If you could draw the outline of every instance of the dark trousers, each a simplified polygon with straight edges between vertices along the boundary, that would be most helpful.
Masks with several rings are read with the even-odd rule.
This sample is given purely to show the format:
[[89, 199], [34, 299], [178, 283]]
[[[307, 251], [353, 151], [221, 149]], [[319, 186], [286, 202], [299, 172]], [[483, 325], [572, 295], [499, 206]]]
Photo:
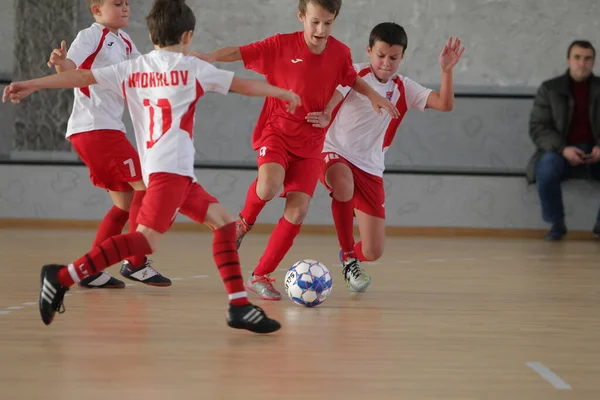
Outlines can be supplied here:
[[[546, 152], [542, 156], [536, 166], [536, 181], [542, 209], [542, 216], [545, 222], [550, 223], [555, 223], [564, 220], [564, 209], [561, 186], [562, 181], [572, 178], [594, 179], [600, 181], [600, 163], [592, 164], [587, 164], [576, 167], [571, 166], [567, 160], [560, 154], [553, 152]], [[594, 144], [576, 144], [575, 146], [587, 153], [591, 152]], [[600, 222], [600, 209], [596, 220]]]

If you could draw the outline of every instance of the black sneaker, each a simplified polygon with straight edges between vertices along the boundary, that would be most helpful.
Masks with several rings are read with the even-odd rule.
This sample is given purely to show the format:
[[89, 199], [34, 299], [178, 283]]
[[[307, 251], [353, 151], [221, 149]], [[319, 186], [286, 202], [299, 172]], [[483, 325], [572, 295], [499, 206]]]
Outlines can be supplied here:
[[567, 233], [567, 229], [564, 223], [560, 222], [552, 224], [551, 229], [550, 229], [545, 236], [544, 239], [548, 241], [558, 241], [562, 240]]
[[125, 278], [148, 285], [162, 287], [171, 286], [171, 280], [163, 276], [151, 266], [151, 261], [146, 258], [145, 263], [138, 268], [133, 267], [127, 260], [124, 261], [120, 270], [120, 274]]
[[107, 273], [103, 271], [98, 274], [88, 277], [84, 279], [79, 282], [79, 286], [86, 288], [95, 288], [116, 289], [120, 289], [125, 288], [125, 283], [113, 277]]
[[58, 271], [65, 266], [52, 264], [43, 266], [41, 270], [40, 285], [40, 290], [39, 305], [41, 318], [46, 325], [50, 325], [54, 318], [56, 312], [60, 313], [64, 313], [65, 309], [63, 303], [64, 295], [70, 289], [61, 285], [58, 280]]
[[277, 321], [269, 318], [266, 314], [260, 307], [250, 304], [243, 306], [235, 306], [230, 304], [227, 316], [227, 324], [231, 327], [237, 329], [245, 329], [257, 333], [271, 333], [281, 329], [281, 324]]
[[593, 234], [596, 239], [600, 239], [600, 222], [599, 222], [597, 223], [596, 223], [593, 229]]

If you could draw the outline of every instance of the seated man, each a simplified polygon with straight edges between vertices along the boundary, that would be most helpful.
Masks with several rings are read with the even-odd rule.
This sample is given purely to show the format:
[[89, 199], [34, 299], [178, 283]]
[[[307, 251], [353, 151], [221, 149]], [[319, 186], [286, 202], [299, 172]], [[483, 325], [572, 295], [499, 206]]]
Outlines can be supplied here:
[[[527, 170], [527, 177], [530, 183], [536, 181], [540, 198], [543, 219], [552, 226], [544, 238], [548, 240], [561, 240], [567, 231], [564, 219], [564, 208], [562, 199], [561, 182], [571, 177], [582, 177], [600, 180], [600, 79], [592, 74], [596, 53], [592, 43], [578, 39], [569, 46], [567, 54], [568, 72], [543, 83], [537, 92], [530, 118], [530, 135], [537, 149], [530, 161]], [[600, 210], [593, 229], [595, 237], [600, 238]]]

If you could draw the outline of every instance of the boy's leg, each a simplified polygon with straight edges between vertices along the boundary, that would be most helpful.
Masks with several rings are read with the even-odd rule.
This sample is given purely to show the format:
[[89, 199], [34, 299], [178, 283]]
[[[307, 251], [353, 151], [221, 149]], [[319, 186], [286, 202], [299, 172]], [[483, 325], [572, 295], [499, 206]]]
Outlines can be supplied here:
[[39, 302], [42, 319], [46, 325], [51, 323], [56, 312], [61, 309], [64, 295], [69, 287], [87, 277], [100, 272], [106, 268], [126, 258], [136, 254], [151, 254], [155, 249], [159, 237], [169, 229], [188, 192], [191, 182], [190, 178], [172, 174], [158, 173], [151, 176], [147, 194], [143, 205], [138, 216], [138, 232], [110, 237], [82, 257], [67, 265], [47, 265], [42, 268], [40, 297]]
[[256, 293], [262, 298], [268, 300], [281, 300], [281, 294], [273, 286], [274, 279], [269, 276], [277, 267], [292, 246], [295, 238], [300, 231], [302, 223], [307, 213], [309, 204], [319, 178], [320, 170], [320, 159], [305, 159], [295, 158], [289, 164], [284, 183], [284, 193], [281, 195], [287, 198], [283, 216], [278, 222], [270, 237], [265, 251], [251, 277], [246, 284], [247, 288]]
[[341, 261], [349, 259], [355, 259], [354, 246], [355, 244], [353, 232], [354, 220], [354, 204], [353, 200], [355, 191], [353, 174], [348, 162], [335, 153], [326, 153], [324, 156], [323, 168], [325, 169], [322, 179], [325, 185], [331, 192], [332, 202], [331, 206], [334, 223], [341, 250], [340, 257]]
[[274, 137], [273, 144], [259, 148], [257, 161], [258, 165], [258, 177], [250, 186], [247, 193], [245, 204], [236, 221], [236, 245], [239, 250], [244, 236], [250, 231], [258, 216], [268, 201], [275, 197], [280, 190], [285, 178], [286, 171], [288, 164], [287, 152], [279, 145]]
[[193, 183], [185, 202], [182, 206], [180, 212], [198, 223], [205, 223], [213, 229], [213, 257], [227, 292], [230, 305], [227, 316], [228, 325], [234, 328], [245, 329], [259, 333], [269, 333], [278, 330], [281, 326], [278, 322], [267, 317], [263, 310], [249, 303], [244, 286], [236, 243], [236, 227], [232, 217], [223, 206], [218, 203], [216, 198], [207, 193], [199, 184]]
[[[171, 286], [171, 280], [161, 274], [152, 267], [152, 263], [146, 256], [146, 254], [136, 254], [124, 260], [119, 273], [124, 277], [133, 281], [140, 282], [151, 286], [164, 287]], [[137, 230], [139, 213], [141, 209], [146, 192], [143, 182], [139, 182], [137, 186], [132, 185], [136, 189], [131, 206], [129, 214], [129, 232], [134, 232]]]

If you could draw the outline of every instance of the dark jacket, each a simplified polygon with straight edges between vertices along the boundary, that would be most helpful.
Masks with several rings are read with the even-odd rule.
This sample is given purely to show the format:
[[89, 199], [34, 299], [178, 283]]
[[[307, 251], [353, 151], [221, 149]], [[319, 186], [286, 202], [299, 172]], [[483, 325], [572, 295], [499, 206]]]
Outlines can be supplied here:
[[[571, 92], [568, 72], [565, 74], [543, 82], [538, 90], [530, 116], [529, 133], [537, 149], [528, 164], [526, 172], [529, 184], [535, 182], [535, 170], [537, 163], [544, 152], [554, 152], [561, 153], [566, 146], [574, 108], [574, 99]], [[600, 78], [593, 75], [590, 78], [589, 103], [589, 115], [595, 144], [600, 146]]]

